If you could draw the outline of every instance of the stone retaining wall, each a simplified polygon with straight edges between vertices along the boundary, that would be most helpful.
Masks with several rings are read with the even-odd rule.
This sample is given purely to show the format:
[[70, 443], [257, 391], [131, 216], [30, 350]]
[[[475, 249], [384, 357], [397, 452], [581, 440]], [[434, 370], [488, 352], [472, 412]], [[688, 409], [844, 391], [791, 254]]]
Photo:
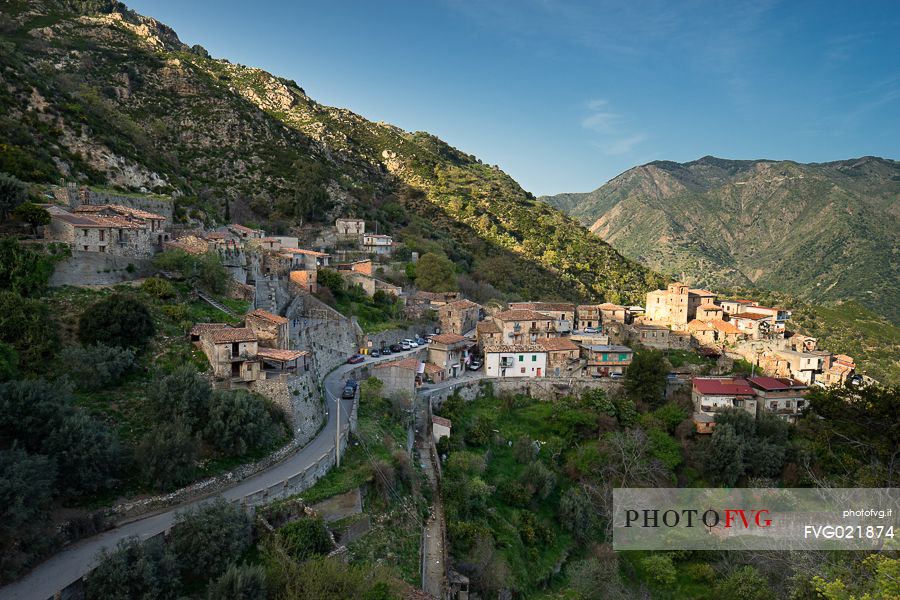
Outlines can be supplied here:
[[50, 279], [49, 285], [55, 287], [70, 285], [110, 285], [125, 282], [152, 275], [154, 270], [149, 259], [118, 256], [93, 252], [73, 251], [72, 256], [56, 264], [54, 272]]

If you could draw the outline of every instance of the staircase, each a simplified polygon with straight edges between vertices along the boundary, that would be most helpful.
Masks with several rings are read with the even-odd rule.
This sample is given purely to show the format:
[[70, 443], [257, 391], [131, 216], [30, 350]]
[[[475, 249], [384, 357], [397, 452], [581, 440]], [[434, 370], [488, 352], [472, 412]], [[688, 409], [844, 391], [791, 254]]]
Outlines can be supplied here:
[[198, 297], [214, 307], [219, 310], [227, 314], [236, 319], [240, 317], [224, 305], [213, 298], [204, 292], [198, 289], [194, 289]]

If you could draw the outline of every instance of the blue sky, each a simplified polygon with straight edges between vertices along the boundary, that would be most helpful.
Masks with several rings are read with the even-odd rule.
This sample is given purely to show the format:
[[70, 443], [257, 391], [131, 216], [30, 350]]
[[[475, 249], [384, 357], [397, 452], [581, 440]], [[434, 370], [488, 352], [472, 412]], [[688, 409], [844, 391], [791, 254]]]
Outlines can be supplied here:
[[426, 130], [508, 172], [535, 195], [592, 190], [629, 167], [660, 159], [688, 161], [708, 154], [728, 158], [766, 158], [816, 162], [867, 155], [900, 158], [900, 4], [893, 2], [673, 0], [412, 0], [313, 2], [222, 0], [132, 0], [126, 4], [175, 28], [184, 42], [203, 45], [214, 56], [261, 68], [295, 81], [318, 102], [348, 108], [372, 120], [389, 122], [408, 130]]

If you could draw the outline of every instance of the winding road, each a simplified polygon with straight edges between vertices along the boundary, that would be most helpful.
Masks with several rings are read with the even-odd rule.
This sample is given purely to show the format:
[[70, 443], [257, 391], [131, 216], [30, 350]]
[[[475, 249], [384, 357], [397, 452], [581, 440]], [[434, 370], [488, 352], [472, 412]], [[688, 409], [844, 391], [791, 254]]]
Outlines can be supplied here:
[[[113, 550], [119, 541], [131, 537], [147, 539], [169, 529], [175, 521], [176, 512], [210, 501], [214, 497], [207, 497], [183, 504], [170, 510], [125, 523], [110, 530], [70, 545], [37, 566], [23, 578], [0, 589], [0, 600], [46, 600], [91, 570], [95, 564], [99, 553], [104, 549]], [[336, 435], [336, 403], [341, 394], [345, 375], [358, 366], [345, 364], [328, 374], [323, 381], [326, 390], [327, 424], [308, 444], [280, 462], [221, 491], [218, 495], [228, 500], [238, 500], [256, 491], [273, 485], [304, 471], [316, 462], [323, 454], [333, 452]], [[342, 400], [340, 415], [342, 432], [348, 427], [348, 416], [354, 400]], [[408, 355], [418, 351], [414, 350], [372, 360], [366, 360], [369, 364]]]

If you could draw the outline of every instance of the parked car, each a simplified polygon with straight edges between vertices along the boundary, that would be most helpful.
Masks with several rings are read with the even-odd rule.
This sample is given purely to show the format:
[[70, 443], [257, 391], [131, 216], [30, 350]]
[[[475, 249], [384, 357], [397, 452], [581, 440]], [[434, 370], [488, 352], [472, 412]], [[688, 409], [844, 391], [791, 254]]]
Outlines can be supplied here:
[[412, 348], [409, 344], [405, 342], [401, 342], [399, 345], [403, 351], [409, 350]]
[[622, 373], [614, 372], [616, 373], [612, 373], [609, 375], [610, 379], [614, 379], [616, 380], [624, 378]]
[[593, 334], [601, 333], [601, 329], [600, 328], [592, 327], [586, 327], [583, 331], [584, 333]]
[[371, 350], [370, 357], [373, 358], [378, 358], [381, 356], [381, 352], [378, 350], [373, 350], [372, 352]]
[[354, 399], [356, 392], [356, 387], [348, 384], [344, 386], [341, 397], [344, 399]]
[[392, 352], [391, 348], [386, 346], [380, 350], [382, 356], [387, 356], [392, 354]]
[[477, 371], [481, 368], [483, 364], [481, 360], [479, 359], [473, 359], [469, 365], [469, 370]]
[[392, 344], [390, 347], [391, 352], [397, 353], [403, 351], [402, 345], [398, 344]]
[[412, 339], [407, 338], [407, 339], [402, 340], [402, 343], [410, 346], [410, 348], [414, 348], [418, 347], [418, 343]]
[[347, 361], [348, 364], [355, 364], [362, 363], [365, 359], [364, 355], [358, 354], [354, 354], [348, 358]]

